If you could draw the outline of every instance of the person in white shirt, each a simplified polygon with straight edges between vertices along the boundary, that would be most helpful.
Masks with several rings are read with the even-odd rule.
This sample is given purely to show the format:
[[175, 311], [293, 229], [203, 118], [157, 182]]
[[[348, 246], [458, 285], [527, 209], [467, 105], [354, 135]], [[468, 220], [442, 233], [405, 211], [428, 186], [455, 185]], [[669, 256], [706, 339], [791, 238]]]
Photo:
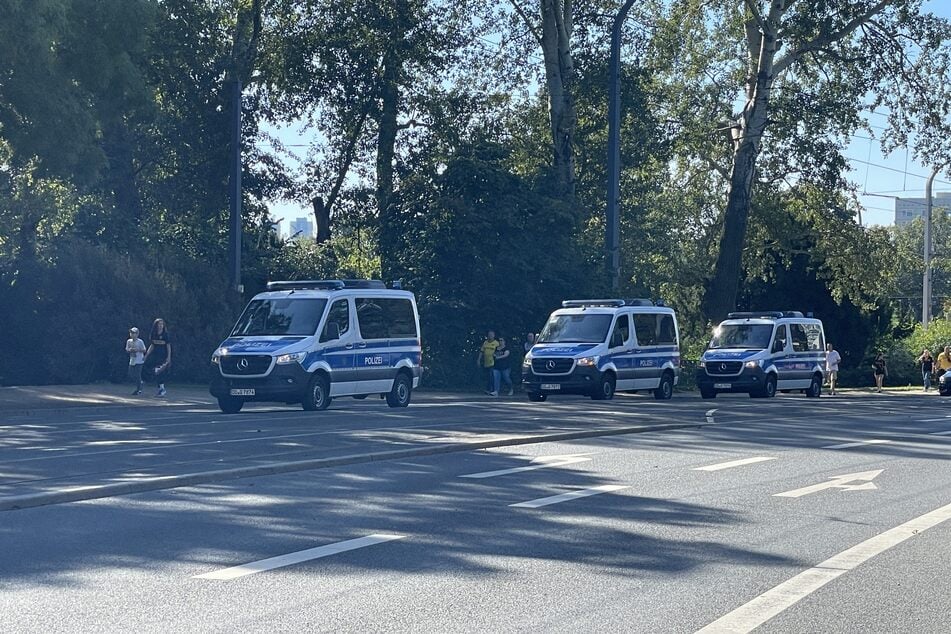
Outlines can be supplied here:
[[132, 395], [141, 395], [143, 386], [142, 373], [146, 349], [144, 342], [139, 336], [139, 331], [135, 326], [129, 329], [129, 338], [126, 344], [126, 351], [129, 356], [129, 365], [128, 374], [130, 379], [136, 383], [136, 388]]
[[835, 395], [837, 376], [841, 359], [840, 355], [833, 347], [831, 343], [828, 343], [826, 347], [827, 354], [826, 363], [826, 376], [828, 377], [830, 384], [830, 391], [831, 395]]

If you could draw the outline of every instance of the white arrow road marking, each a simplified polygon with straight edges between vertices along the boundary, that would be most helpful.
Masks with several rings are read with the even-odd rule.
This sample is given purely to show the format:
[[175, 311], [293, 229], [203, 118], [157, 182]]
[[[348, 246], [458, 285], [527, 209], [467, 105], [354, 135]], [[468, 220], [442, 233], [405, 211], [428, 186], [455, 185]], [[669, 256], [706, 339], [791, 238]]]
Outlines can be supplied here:
[[693, 470], [704, 471], [716, 471], [724, 469], [767, 461], [774, 460], [777, 458], [773, 457], [760, 456], [730, 461], [701, 467], [693, 468]]
[[881, 444], [889, 444], [893, 442], [891, 440], [877, 439], [872, 439], [870, 440], [858, 441], [821, 447], [824, 449], [842, 449], [851, 448], [868, 445]]
[[[775, 494], [773, 496], [798, 498], [813, 493], [833, 488], [837, 488], [845, 490], [868, 490], [877, 489], [877, 486], [871, 481], [883, 472], [883, 469], [855, 473], [836, 476], [825, 482], [782, 493]], [[857, 481], [863, 484], [849, 484]]]
[[627, 485], [602, 485], [599, 486], [563, 494], [552, 496], [509, 505], [510, 507], [527, 508], [537, 508], [567, 501], [620, 490], [630, 487]]
[[709, 424], [714, 424], [715, 422], [713, 414], [718, 410], [716, 409], [711, 409], [706, 411], [705, 415], [706, 421]]
[[468, 474], [457, 476], [461, 478], [478, 479], [482, 479], [547, 468], [558, 467], [583, 462], [590, 461], [589, 457], [582, 457], [586, 454], [576, 454], [574, 455], [546, 456], [534, 459], [530, 465], [491, 471]]
[[951, 519], [951, 503], [907, 522], [873, 537], [836, 555], [763, 593], [751, 601], [698, 630], [698, 634], [745, 633], [750, 632], [838, 577], [856, 568], [870, 559], [922, 532]]
[[229, 580], [257, 573], [295, 564], [386, 542], [405, 538], [405, 535], [385, 534], [372, 534], [367, 536], [291, 553], [195, 576], [193, 578], [204, 579]]

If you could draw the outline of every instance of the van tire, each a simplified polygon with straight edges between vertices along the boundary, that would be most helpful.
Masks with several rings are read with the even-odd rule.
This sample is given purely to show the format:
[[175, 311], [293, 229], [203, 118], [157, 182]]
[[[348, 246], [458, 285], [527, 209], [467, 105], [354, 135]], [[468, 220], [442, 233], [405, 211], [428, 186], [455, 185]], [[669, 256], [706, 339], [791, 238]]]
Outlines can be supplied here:
[[776, 395], [777, 389], [777, 380], [775, 374], [768, 374], [764, 382], [762, 388], [755, 392], [751, 392], [750, 396], [754, 398], [772, 398]]
[[712, 399], [716, 398], [717, 394], [716, 390], [711, 388], [705, 388], [701, 386], [699, 389], [700, 393], [702, 399]]
[[243, 399], [227, 396], [217, 398], [219, 408], [223, 414], [237, 414], [242, 408], [244, 403]]
[[391, 390], [386, 396], [386, 400], [389, 407], [394, 408], [401, 408], [406, 407], [410, 404], [412, 392], [412, 381], [404, 371], [397, 374]]
[[527, 394], [529, 402], [545, 402], [548, 398], [546, 394], [535, 392], [528, 392]]
[[611, 400], [613, 397], [615, 392], [616, 382], [613, 374], [609, 372], [601, 375], [598, 385], [595, 390], [591, 395], [592, 400]]
[[822, 388], [822, 380], [820, 374], [814, 374], [809, 388], [804, 392], [806, 396], [812, 398], [816, 398], [820, 397]]
[[321, 411], [328, 408], [332, 400], [330, 396], [329, 382], [325, 376], [321, 374], [316, 374], [311, 380], [309, 384], [302, 403], [303, 409], [307, 411]]
[[653, 392], [655, 400], [668, 400], [672, 398], [674, 387], [674, 379], [672, 373], [666, 370], [662, 375], [659, 386]]

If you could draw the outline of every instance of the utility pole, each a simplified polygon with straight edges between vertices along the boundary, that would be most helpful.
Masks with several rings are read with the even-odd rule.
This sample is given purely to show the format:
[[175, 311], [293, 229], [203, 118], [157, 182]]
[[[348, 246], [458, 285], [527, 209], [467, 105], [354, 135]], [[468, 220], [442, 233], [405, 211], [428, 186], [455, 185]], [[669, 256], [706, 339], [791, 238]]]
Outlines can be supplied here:
[[230, 250], [230, 279], [232, 289], [239, 294], [243, 292], [241, 277], [242, 221], [242, 191], [241, 178], [242, 174], [241, 147], [241, 115], [242, 95], [241, 82], [236, 72], [232, 80], [231, 107], [232, 112], [231, 123], [231, 144], [229, 193], [230, 199], [230, 225], [229, 240]]
[[608, 109], [609, 129], [607, 161], [608, 172], [605, 245], [606, 249], [606, 260], [611, 289], [614, 293], [620, 290], [620, 249], [619, 245], [620, 223], [619, 217], [620, 177], [620, 42], [624, 20], [635, 0], [626, 0], [614, 18], [611, 36], [609, 75], [609, 98]]
[[932, 247], [932, 221], [933, 199], [933, 181], [944, 165], [939, 165], [933, 169], [926, 182], [925, 196], [926, 200], [926, 207], [924, 221], [924, 237], [923, 256], [924, 264], [922, 310], [922, 326], [927, 328], [932, 318], [931, 310], [932, 296], [932, 273], [931, 269]]

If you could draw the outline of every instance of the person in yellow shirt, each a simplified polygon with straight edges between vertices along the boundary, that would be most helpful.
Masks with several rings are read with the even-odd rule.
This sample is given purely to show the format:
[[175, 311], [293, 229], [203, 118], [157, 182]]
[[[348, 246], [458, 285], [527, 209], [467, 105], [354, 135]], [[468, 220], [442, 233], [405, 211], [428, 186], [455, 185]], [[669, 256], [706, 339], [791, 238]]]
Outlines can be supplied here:
[[481, 345], [477, 362], [480, 367], [482, 367], [486, 376], [486, 393], [493, 396], [498, 396], [494, 391], [493, 375], [492, 370], [495, 364], [495, 353], [499, 345], [494, 331], [490, 330], [487, 334], [485, 341]]
[[951, 369], [951, 346], [945, 346], [943, 351], [938, 354], [936, 361], [936, 379], [938, 378], [950, 369]]

